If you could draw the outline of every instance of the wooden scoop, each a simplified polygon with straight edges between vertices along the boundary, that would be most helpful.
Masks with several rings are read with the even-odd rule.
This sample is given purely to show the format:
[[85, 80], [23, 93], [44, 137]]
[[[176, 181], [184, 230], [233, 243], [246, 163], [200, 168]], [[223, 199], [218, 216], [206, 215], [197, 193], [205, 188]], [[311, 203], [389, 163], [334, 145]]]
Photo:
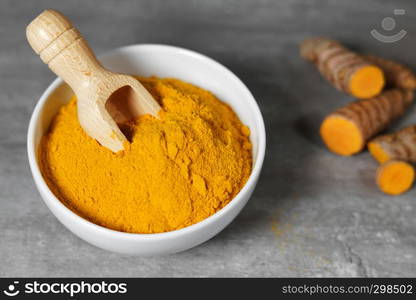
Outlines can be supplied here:
[[98, 61], [85, 40], [79, 32], [65, 16], [55, 10], [47, 10], [42, 13], [29, 24], [26, 31], [28, 41], [32, 48], [49, 67], [55, 73], [65, 81], [74, 91], [78, 99], [78, 116], [80, 124], [89, 136], [97, 140], [100, 144], [114, 152], [123, 150], [123, 145], [127, 140], [117, 125], [125, 122], [144, 114], [150, 114], [157, 117], [160, 107], [143, 85], [133, 77], [125, 74], [115, 73], [104, 68]]

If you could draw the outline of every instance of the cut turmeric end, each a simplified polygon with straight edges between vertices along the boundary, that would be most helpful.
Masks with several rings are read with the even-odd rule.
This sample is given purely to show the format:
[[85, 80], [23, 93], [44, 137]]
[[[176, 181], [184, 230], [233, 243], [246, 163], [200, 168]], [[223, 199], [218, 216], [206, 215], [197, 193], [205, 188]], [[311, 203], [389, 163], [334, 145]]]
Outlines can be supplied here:
[[363, 149], [364, 145], [364, 140], [362, 134], [360, 130], [355, 123], [343, 117], [339, 116], [328, 116], [323, 122], [320, 129], [320, 133], [323, 140], [329, 150], [337, 154], [347, 156], [355, 154], [359, 152]]
[[383, 71], [378, 67], [371, 65], [360, 68], [355, 72], [354, 72], [351, 77], [349, 81], [349, 89], [352, 95], [356, 97], [361, 99], [374, 97], [379, 94], [382, 90], [385, 84], [385, 79]]
[[368, 149], [371, 155], [381, 164], [391, 159], [390, 157], [385, 151], [379, 144], [374, 142], [370, 142], [369, 144], [368, 142]]
[[399, 195], [409, 190], [412, 185], [414, 181], [415, 173], [414, 169], [412, 165], [406, 162], [402, 161], [392, 160], [393, 161], [388, 161], [380, 166], [377, 171], [377, 179], [376, 177], [377, 184], [380, 190], [387, 194], [392, 195]]

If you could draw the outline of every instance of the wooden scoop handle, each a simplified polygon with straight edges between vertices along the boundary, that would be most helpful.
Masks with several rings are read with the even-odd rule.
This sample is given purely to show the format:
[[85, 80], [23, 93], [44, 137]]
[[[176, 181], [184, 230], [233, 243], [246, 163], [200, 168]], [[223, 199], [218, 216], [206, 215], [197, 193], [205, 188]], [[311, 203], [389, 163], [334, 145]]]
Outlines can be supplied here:
[[112, 72], [103, 68], [84, 39], [79, 32], [65, 16], [55, 10], [46, 10], [33, 20], [27, 27], [27, 38], [31, 46], [52, 71], [65, 81], [73, 90], [77, 96], [78, 118], [81, 126], [89, 136], [97, 140], [100, 144], [114, 152], [122, 150], [127, 140], [116, 123], [122, 123], [145, 114], [150, 114], [156, 117], [161, 108], [142, 84], [130, 75]]
[[48, 65], [51, 70], [65, 81], [76, 93], [79, 88], [85, 88], [85, 83], [91, 80], [91, 76], [95, 76], [106, 71], [97, 60], [94, 54], [80, 33], [64, 15], [57, 11], [53, 10], [45, 10], [27, 26], [26, 34], [30, 45], [37, 54], [39, 54], [43, 62]]

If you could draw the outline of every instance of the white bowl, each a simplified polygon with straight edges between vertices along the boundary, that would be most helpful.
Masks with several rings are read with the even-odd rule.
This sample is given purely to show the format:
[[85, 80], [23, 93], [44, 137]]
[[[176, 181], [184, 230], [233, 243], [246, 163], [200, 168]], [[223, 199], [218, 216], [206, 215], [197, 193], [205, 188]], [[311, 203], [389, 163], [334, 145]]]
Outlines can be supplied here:
[[201, 54], [181, 48], [163, 45], [133, 45], [117, 49], [105, 55], [100, 57], [100, 61], [108, 68], [115, 71], [143, 76], [174, 77], [201, 87], [214, 93], [217, 97], [231, 106], [238, 115], [242, 122], [250, 128], [251, 132], [250, 138], [253, 146], [253, 169], [248, 181], [238, 195], [225, 207], [210, 217], [198, 223], [182, 229], [164, 233], [150, 234], [134, 234], [115, 231], [94, 224], [82, 218], [70, 210], [59, 201], [48, 187], [41, 174], [37, 159], [37, 151], [40, 140], [47, 130], [52, 119], [60, 107], [68, 101], [72, 95], [71, 89], [60, 79], [56, 79], [42, 95], [33, 112], [28, 129], [27, 143], [29, 163], [36, 186], [46, 204], [59, 221], [72, 232], [82, 239], [100, 248], [120, 253], [147, 256], [173, 253], [186, 250], [204, 242], [213, 237], [223, 229], [235, 218], [245, 205], [250, 197], [256, 185], [263, 163], [266, 143], [264, 122], [257, 103], [248, 89], [231, 71], [217, 62]]

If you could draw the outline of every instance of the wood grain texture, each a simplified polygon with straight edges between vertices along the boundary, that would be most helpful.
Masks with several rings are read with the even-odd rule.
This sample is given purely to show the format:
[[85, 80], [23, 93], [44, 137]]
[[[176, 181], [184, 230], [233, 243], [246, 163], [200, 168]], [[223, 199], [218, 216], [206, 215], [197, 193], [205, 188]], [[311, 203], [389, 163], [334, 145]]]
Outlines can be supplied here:
[[[306, 276], [416, 276], [416, 213], [415, 189], [396, 199], [378, 192], [374, 179], [377, 164], [367, 152], [352, 159], [335, 156], [326, 150], [318, 135], [319, 126], [325, 115], [351, 100], [330, 86], [316, 71], [315, 67], [299, 57], [298, 44], [306, 37], [320, 35], [338, 39], [351, 49], [395, 59], [416, 70], [415, 44], [416, 24], [414, 20], [416, 1], [340, 0], [202, 0], [162, 1], [113, 0], [29, 1], [1, 0], [0, 6], [0, 143], [0, 276]], [[33, 184], [26, 157], [26, 134], [29, 118], [35, 104], [46, 87], [55, 78], [26, 43], [25, 28], [34, 17], [48, 7], [65, 12], [77, 26], [98, 54], [120, 46], [138, 43], [160, 43], [176, 45], [202, 52], [226, 65], [242, 79], [257, 99], [265, 119], [267, 134], [267, 151], [262, 175], [255, 192], [245, 209], [230, 226], [210, 241], [187, 252], [165, 257], [147, 258], [126, 257], [99, 250], [80, 240], [62, 226], [44, 205]], [[394, 8], [406, 9], [406, 16], [395, 16], [398, 30], [404, 28], [409, 34], [398, 43], [384, 44], [370, 37], [370, 29], [382, 31], [380, 23], [385, 16], [392, 16]], [[398, 126], [416, 123], [414, 106]], [[104, 29], [106, 34], [96, 34]]]

